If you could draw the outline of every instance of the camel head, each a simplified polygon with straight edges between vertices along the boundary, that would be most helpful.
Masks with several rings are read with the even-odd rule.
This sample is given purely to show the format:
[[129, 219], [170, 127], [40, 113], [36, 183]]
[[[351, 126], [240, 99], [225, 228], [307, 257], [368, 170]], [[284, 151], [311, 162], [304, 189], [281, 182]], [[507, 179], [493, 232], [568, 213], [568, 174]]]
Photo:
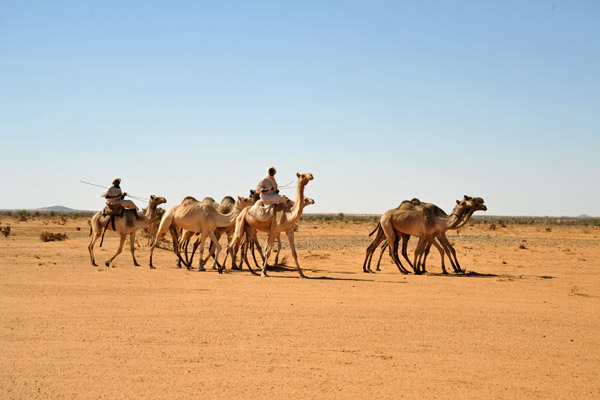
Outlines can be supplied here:
[[258, 201], [260, 199], [260, 195], [254, 190], [253, 191], [251, 188], [249, 197], [255, 201]]
[[[483, 198], [479, 197], [473, 197], [465, 195], [462, 201], [469, 205], [471, 214], [476, 211], [486, 211], [487, 209], [486, 204], [485, 206]], [[458, 199], [457, 202], [458, 204]]]
[[305, 206], [315, 204], [315, 200], [311, 198], [307, 197], [305, 197], [304, 200], [304, 204]]
[[238, 196], [238, 197], [235, 203], [235, 206], [241, 209], [248, 207], [254, 204], [256, 202], [253, 199], [241, 196]]
[[150, 204], [153, 204], [157, 206], [161, 204], [163, 204], [167, 202], [167, 200], [163, 197], [162, 197], [151, 195], [150, 198]]
[[314, 179], [313, 174], [311, 173], [301, 173], [303, 174], [297, 173], [298, 181], [298, 183], [303, 185], [307, 185], [309, 181]]
[[471, 209], [473, 205], [473, 203], [468, 200], [464, 199], [462, 200], [456, 200], [456, 205], [452, 213], [453, 214], [459, 217], [466, 215]]

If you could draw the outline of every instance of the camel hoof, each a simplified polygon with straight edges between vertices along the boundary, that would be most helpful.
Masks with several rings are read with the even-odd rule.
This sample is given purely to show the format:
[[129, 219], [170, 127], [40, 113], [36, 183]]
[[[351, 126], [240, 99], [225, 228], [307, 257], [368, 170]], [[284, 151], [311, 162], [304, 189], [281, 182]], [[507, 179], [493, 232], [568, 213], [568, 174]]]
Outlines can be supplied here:
[[262, 274], [261, 272], [261, 277], [268, 277], [268, 275], [267, 274], [263, 272]]
[[154, 266], [150, 265], [149, 268], [152, 269], [156, 269]]
[[141, 265], [137, 263], [133, 264], [137, 267], [138, 267]]
[[200, 272], [205, 271], [207, 270], [203, 267], [199, 267], [198, 270]]
[[211, 268], [213, 270], [218, 270], [218, 268], [217, 267], [213, 265]]
[[110, 266], [110, 262], [106, 261], [105, 264], [106, 267], [109, 267]]
[[94, 262], [92, 262], [92, 266], [96, 266], [94, 267], [99, 266]]
[[376, 271], [381, 271], [380, 268], [376, 268]]

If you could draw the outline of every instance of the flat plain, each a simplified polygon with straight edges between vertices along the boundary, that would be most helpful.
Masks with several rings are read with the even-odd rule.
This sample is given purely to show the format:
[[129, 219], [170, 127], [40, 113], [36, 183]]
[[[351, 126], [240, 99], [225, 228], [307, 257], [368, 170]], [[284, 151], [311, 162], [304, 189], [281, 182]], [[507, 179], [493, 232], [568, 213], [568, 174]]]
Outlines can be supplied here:
[[[252, 276], [246, 269], [223, 274], [176, 268], [173, 252], [155, 250], [154, 270], [149, 270], [147, 240], [138, 236], [136, 255], [142, 267], [134, 267], [127, 246], [111, 269], [102, 264], [115, 252], [119, 241], [113, 232], [107, 233], [103, 247], [95, 250], [100, 267], [91, 267], [87, 248], [89, 227], [85, 218], [37, 218], [21, 221], [14, 217], [0, 217], [0, 225], [11, 225], [11, 235], [0, 240], [0, 399], [45, 398], [170, 398], [348, 398], [600, 398], [600, 227], [532, 226], [510, 225], [492, 230], [485, 224], [470, 225], [448, 235], [467, 274], [441, 275], [439, 254], [432, 250], [426, 275], [402, 275], [384, 254], [380, 273], [362, 273], [364, 255], [374, 223], [301, 221], [296, 237], [300, 263], [309, 279], [300, 279], [292, 268], [276, 267], [267, 278]], [[42, 242], [39, 235], [45, 231], [68, 234], [65, 241]], [[294, 264], [286, 245], [280, 255], [287, 266]], [[417, 241], [412, 238], [409, 254]]]

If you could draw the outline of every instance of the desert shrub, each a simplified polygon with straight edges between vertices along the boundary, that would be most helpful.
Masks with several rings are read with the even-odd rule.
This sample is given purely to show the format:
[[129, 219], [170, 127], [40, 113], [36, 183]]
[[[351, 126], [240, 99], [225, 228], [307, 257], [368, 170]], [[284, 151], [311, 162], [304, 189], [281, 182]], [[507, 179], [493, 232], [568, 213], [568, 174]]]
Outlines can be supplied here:
[[5, 237], [6, 238], [10, 235], [11, 229], [8, 225], [0, 229], [1, 232]]
[[[146, 245], [150, 245], [154, 239], [158, 231], [161, 219], [165, 212], [165, 209], [161, 208], [162, 207], [157, 207], [156, 211], [153, 217], [146, 227], [142, 228], [141, 234], [146, 240]], [[145, 214], [147, 210], [145, 207], [141, 212], [141, 214]]]
[[21, 211], [17, 211], [16, 216], [18, 220], [24, 222], [28, 220], [28, 218], [27, 218], [29, 214], [28, 212], [24, 210], [19, 210]]
[[40, 237], [41, 241], [45, 242], [54, 241], [63, 241], [67, 239], [69, 239], [68, 238], [66, 234], [58, 233], [54, 233], [46, 231], [40, 234]]

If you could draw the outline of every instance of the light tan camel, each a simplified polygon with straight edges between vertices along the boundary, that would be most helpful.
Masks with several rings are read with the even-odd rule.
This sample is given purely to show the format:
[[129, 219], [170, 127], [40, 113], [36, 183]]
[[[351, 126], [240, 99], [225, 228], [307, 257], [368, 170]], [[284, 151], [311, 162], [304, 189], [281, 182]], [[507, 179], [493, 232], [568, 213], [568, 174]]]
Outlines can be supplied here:
[[[200, 242], [200, 236], [198, 232], [191, 233], [185, 230], [177, 229], [177, 235], [174, 235], [172, 230], [173, 244], [174, 247], [178, 245], [178, 238], [185, 238], [181, 246], [184, 254], [187, 265], [191, 266], [195, 252]], [[219, 204], [211, 197], [206, 197], [200, 202], [203, 204], [214, 207], [220, 214], [228, 214], [235, 208], [235, 199], [230, 196], [225, 196]], [[234, 228], [234, 223], [231, 226], [218, 228], [215, 231], [215, 237], [219, 240], [223, 233], [226, 233], [228, 237], [228, 241], [230, 241]], [[190, 238], [194, 235], [198, 236], [193, 247], [192, 255], [189, 259], [187, 250]], [[208, 257], [214, 256], [213, 245], [211, 241], [211, 252]], [[178, 268], [181, 268], [181, 262], [178, 258]], [[213, 269], [216, 269], [216, 265], [213, 264]], [[217, 262], [215, 257], [215, 264]], [[200, 264], [203, 265], [202, 261]]]
[[[241, 248], [242, 254], [242, 260], [249, 264], [246, 251], [251, 250], [255, 266], [259, 269], [254, 250], [257, 249], [262, 261], [264, 261], [264, 255], [258, 239], [257, 232], [253, 227], [246, 223], [245, 228], [245, 240]], [[277, 239], [277, 250], [274, 265], [279, 265], [279, 257], [282, 248], [281, 243], [281, 235], [279, 235]], [[304, 199], [305, 207], [310, 205], [315, 204], [315, 200], [306, 196]], [[289, 209], [291, 209], [295, 203], [292, 199], [287, 199], [286, 204]]]
[[[262, 268], [262, 276], [267, 276], [266, 271], [269, 256], [270, 256], [275, 241], [282, 231], [287, 234], [292, 254], [300, 277], [305, 278], [301, 268], [298, 262], [294, 239], [294, 228], [296, 223], [301, 216], [305, 205], [304, 198], [304, 189], [308, 182], [314, 179], [312, 173], [297, 173], [298, 180], [296, 198], [294, 206], [290, 209], [284, 204], [275, 205], [272, 217], [266, 221], [262, 222], [257, 220], [245, 210], [240, 214], [236, 222], [235, 232], [232, 241], [227, 248], [228, 253], [235, 258], [235, 253], [232, 249], [237, 249], [244, 235], [246, 223], [258, 231], [266, 232], [268, 236], [265, 251], [265, 257]], [[255, 274], [254, 270], [248, 265], [250, 271]], [[222, 272], [223, 267], [220, 267], [218, 272]]]
[[90, 255], [92, 265], [96, 266], [93, 250], [96, 242], [99, 239], [108, 223], [107, 230], [115, 231], [120, 234], [120, 244], [116, 254], [104, 263], [108, 267], [112, 262], [122, 251], [125, 240], [128, 235], [130, 239], [130, 249], [135, 266], [139, 266], [134, 254], [135, 236], [137, 231], [147, 226], [154, 216], [158, 205], [166, 203], [165, 198], [152, 195], [145, 216], [137, 220], [134, 210], [125, 210], [122, 216], [115, 216], [114, 230], [111, 222], [109, 223], [110, 216], [103, 216], [101, 211], [97, 212], [90, 220], [90, 235], [92, 238], [88, 248]]
[[[370, 264], [372, 256], [379, 244], [383, 243], [378, 261], [376, 270], [379, 271], [379, 267], [383, 253], [389, 245], [386, 239], [380, 224], [379, 223], [370, 236], [377, 232], [376, 237], [368, 248], [363, 268], [364, 272], [371, 272]], [[409, 235], [402, 233], [400, 235], [403, 241], [402, 250], [402, 254], [411, 267], [415, 270], [415, 265], [419, 268], [418, 271], [425, 272], [425, 262], [431, 246], [432, 242], [426, 242], [424, 238], [420, 238], [419, 244], [424, 247], [424, 251], [415, 252], [414, 266], [409, 260], [406, 252]], [[470, 206], [467, 213], [463, 216], [458, 225], [449, 229], [458, 229], [466, 224], [474, 212], [487, 209], [482, 198], [478, 197], [471, 197], [465, 195], [463, 200]], [[456, 256], [456, 251], [449, 241], [446, 236], [445, 231], [441, 231], [439, 235], [438, 239], [449, 258], [455, 272], [463, 272]], [[426, 208], [439, 217], [448, 217], [446, 213], [438, 207], [430, 203], [421, 203], [418, 199], [414, 199], [409, 202], [405, 201], [399, 206], [406, 209], [418, 207], [422, 207]], [[417, 249], [422, 249], [418, 244]]]
[[[426, 207], [413, 207], [409, 205], [406, 207], [399, 207], [385, 212], [379, 220], [389, 246], [390, 255], [397, 266], [402, 273], [409, 273], [402, 265], [398, 257], [398, 245], [400, 234], [405, 234], [422, 238], [427, 241], [431, 242], [440, 252], [442, 269], [445, 274], [447, 273], [444, 262], [444, 249], [436, 240], [440, 233], [457, 226], [461, 222], [462, 218], [469, 210], [471, 206], [464, 200], [458, 201], [451, 216], [447, 217], [440, 217]], [[417, 253], [421, 252], [424, 241], [421, 240], [417, 248]], [[413, 265], [413, 269], [415, 273], [420, 273], [418, 265]]]
[[[245, 208], [253, 204], [255, 202], [248, 198], [238, 196], [233, 210], [227, 214], [220, 214], [213, 206], [199, 202], [191, 202], [170, 208], [163, 216], [150, 252], [150, 268], [154, 268], [152, 262], [152, 258], [154, 249], [158, 243], [170, 229], [172, 225], [189, 233], [198, 232], [201, 234], [200, 248], [200, 258], [202, 261], [202, 255], [206, 238], [210, 238], [216, 247], [216, 255], [217, 259], [221, 246], [215, 236], [214, 231], [220, 227], [225, 227], [235, 223], [235, 219], [240, 212]], [[185, 237], [179, 239], [177, 254], [181, 261], [189, 268], [191, 267], [181, 259], [181, 246]], [[201, 264], [200, 270], [204, 269]]]

